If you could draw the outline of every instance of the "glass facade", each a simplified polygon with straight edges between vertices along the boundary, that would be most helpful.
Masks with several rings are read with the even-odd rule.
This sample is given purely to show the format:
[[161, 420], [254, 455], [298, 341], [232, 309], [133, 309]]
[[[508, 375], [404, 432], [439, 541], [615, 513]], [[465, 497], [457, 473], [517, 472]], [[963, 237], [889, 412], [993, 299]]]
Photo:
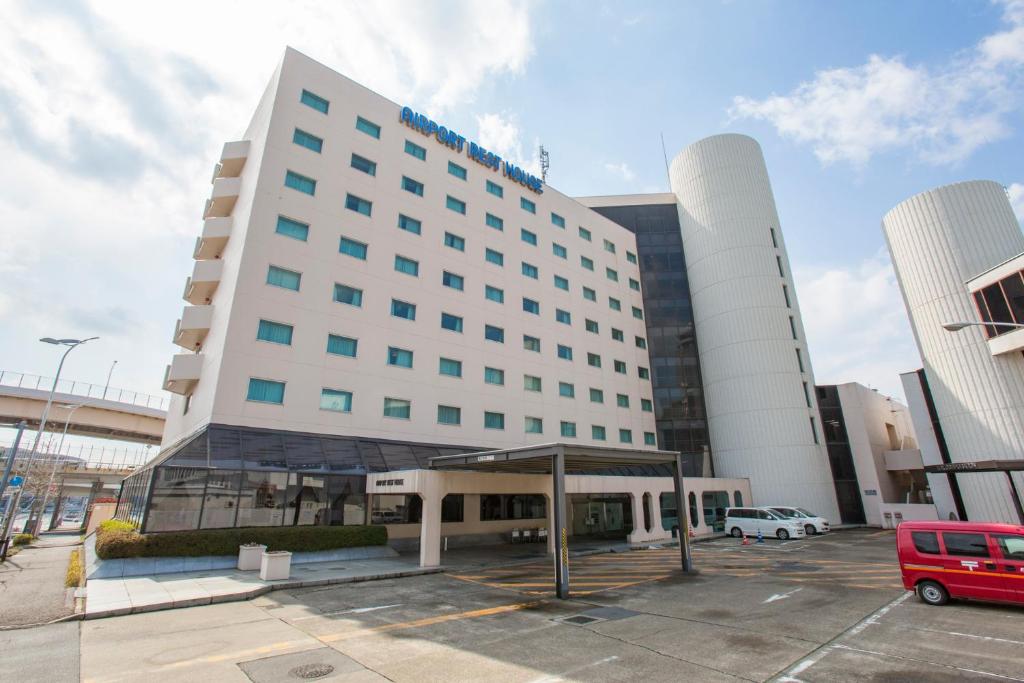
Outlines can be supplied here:
[[816, 387], [819, 410], [842, 524], [864, 524], [866, 519], [856, 474], [852, 452], [844, 420], [837, 387], [832, 385]]

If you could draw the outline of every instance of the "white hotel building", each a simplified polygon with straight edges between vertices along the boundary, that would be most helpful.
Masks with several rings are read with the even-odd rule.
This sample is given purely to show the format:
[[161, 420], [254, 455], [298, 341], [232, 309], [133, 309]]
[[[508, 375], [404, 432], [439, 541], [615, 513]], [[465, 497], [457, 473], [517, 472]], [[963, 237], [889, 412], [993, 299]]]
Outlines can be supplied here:
[[[288, 48], [241, 141], [223, 146], [173, 341], [183, 348], [167, 368], [164, 386], [174, 393], [160, 456], [125, 483], [117, 516], [138, 521], [146, 531], [282, 524], [388, 524], [392, 541], [414, 540], [427, 506], [414, 482], [431, 480], [428, 457], [559, 442], [632, 451], [683, 451], [696, 476], [685, 480], [691, 520], [698, 533], [720, 526], [724, 506], [794, 502], [839, 519], [819, 424], [809, 357], [766, 171], [756, 142], [740, 135], [715, 136], [685, 149], [672, 164], [672, 194], [571, 199], [530, 176], [508, 177], [504, 160]], [[568, 477], [571, 534], [648, 540], [667, 537], [677, 522], [671, 477], [650, 467]], [[441, 508], [443, 534], [455, 542], [494, 539], [514, 528], [549, 526], [550, 479], [539, 475], [452, 473]]]

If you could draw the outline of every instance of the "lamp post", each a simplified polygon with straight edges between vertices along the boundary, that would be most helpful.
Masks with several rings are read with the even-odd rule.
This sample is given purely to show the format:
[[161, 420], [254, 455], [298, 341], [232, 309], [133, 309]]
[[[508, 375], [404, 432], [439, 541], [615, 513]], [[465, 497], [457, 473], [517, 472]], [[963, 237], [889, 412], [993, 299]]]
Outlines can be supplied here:
[[[60, 464], [63, 460], [62, 448], [69, 426], [71, 418], [76, 410], [89, 404], [89, 401], [78, 404], [65, 404], [57, 407], [65, 409], [69, 409], [61, 437], [59, 442], [49, 480], [44, 495], [42, 505], [39, 510], [39, 516], [36, 521], [34, 535], [38, 535], [41, 531], [46, 508], [55, 477], [56, 472]], [[54, 511], [56, 513], [59, 506], [59, 498]]]
[[1024, 324], [1011, 323], [988, 321], [971, 322], [961, 321], [942, 324], [943, 329], [952, 332], [956, 332], [970, 326], [979, 326], [986, 327], [990, 326], [1014, 328], [1017, 329], [1024, 328]]
[[30, 473], [31, 466], [45, 429], [48, 415], [59, 380], [63, 365], [69, 353], [80, 345], [97, 339], [100, 337], [93, 337], [80, 340], [76, 339], [55, 339], [47, 337], [38, 340], [45, 343], [67, 347], [59, 362], [57, 370], [48, 398], [41, 415], [39, 428], [31, 450], [29, 451], [26, 463], [25, 480], [16, 493], [1, 536], [0, 541], [8, 538], [16, 516], [22, 493]]
[[118, 362], [117, 360], [114, 360], [110, 368], [104, 389], [103, 393], [102, 398], [105, 399], [108, 391], [113, 370]]

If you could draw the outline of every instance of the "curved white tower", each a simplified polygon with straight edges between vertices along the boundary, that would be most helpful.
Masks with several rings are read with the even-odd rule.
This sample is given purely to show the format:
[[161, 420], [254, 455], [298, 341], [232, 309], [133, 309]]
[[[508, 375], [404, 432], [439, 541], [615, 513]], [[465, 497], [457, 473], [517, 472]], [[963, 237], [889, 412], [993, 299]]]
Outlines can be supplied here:
[[822, 438], [810, 361], [790, 269], [764, 159], [757, 141], [742, 135], [729, 134], [710, 137], [688, 146], [671, 162], [670, 184], [680, 203], [680, 221], [704, 386], [711, 445], [717, 476], [749, 477], [755, 504], [799, 504], [836, 521], [840, 519], [829, 462]]
[[[1002, 185], [991, 181], [971, 181], [944, 186], [908, 198], [885, 215], [882, 224], [951, 460], [957, 462], [997, 459], [1021, 459], [1024, 455], [1024, 356], [1020, 353], [992, 354], [981, 327], [969, 327], [953, 334], [941, 328], [943, 323], [981, 319], [965, 282], [1011, 258], [1024, 253], [1024, 238]], [[966, 512], [972, 521], [1013, 521], [1017, 519], [1005, 475], [1001, 473], [957, 475]]]

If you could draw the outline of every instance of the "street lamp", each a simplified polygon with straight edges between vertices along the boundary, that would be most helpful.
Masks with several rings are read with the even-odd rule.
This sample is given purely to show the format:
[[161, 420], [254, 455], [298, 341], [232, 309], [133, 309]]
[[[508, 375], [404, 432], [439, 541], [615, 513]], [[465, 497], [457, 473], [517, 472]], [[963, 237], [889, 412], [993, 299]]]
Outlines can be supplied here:
[[1024, 328], [1024, 324], [1011, 323], [987, 321], [973, 322], [959, 321], [942, 324], [942, 327], [946, 330], [952, 332], [956, 332], [970, 326], [983, 326], [981, 327], [993, 326], [1013, 328]]
[[[69, 426], [71, 418], [76, 410], [90, 404], [91, 403], [87, 401], [79, 404], [63, 404], [58, 407], [69, 411], [66, 418], [64, 428], [59, 442], [49, 480], [48, 484], [44, 493], [43, 502], [40, 508], [39, 515], [35, 525], [35, 535], [38, 535], [42, 527], [45, 511], [58, 467], [63, 460], [62, 448]], [[60, 503], [59, 498], [55, 506], [55, 514]]]

